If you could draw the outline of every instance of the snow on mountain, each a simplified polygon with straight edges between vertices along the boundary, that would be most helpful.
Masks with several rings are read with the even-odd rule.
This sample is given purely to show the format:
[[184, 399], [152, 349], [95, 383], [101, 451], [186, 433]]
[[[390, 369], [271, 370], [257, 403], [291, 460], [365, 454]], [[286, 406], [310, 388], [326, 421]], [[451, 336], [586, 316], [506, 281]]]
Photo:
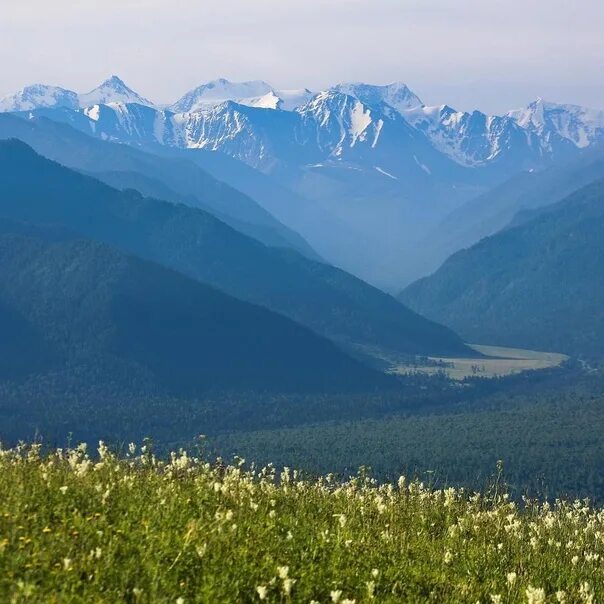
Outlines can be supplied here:
[[241, 104], [249, 105], [251, 101], [257, 100], [273, 92], [272, 86], [263, 81], [252, 81], [236, 83], [225, 79], [218, 79], [202, 85], [188, 92], [173, 105], [169, 108], [176, 113], [194, 112], [212, 106], [219, 105], [227, 101], [235, 101]]
[[[220, 150], [266, 171], [278, 162], [312, 165], [332, 161], [352, 161], [375, 172], [377, 167], [397, 177], [408, 173], [397, 169], [394, 162], [416, 157], [414, 164], [425, 174], [437, 174], [450, 169], [449, 161], [462, 168], [489, 168], [496, 180], [519, 170], [542, 166], [552, 159], [604, 140], [604, 112], [571, 105], [549, 103], [539, 99], [525, 108], [500, 116], [490, 116], [480, 112], [460, 112], [446, 105], [428, 108], [406, 84], [399, 82], [381, 86], [358, 83], [342, 83], [317, 94], [307, 89], [280, 90], [261, 80], [241, 82], [218, 79], [195, 88], [168, 109], [160, 109], [131, 89], [118, 76], [113, 76], [91, 92], [79, 95], [63, 88], [40, 85], [30, 86], [0, 101], [0, 111], [23, 111], [63, 109], [79, 111], [90, 120], [90, 127], [97, 136], [139, 144], [150, 142], [188, 147], [199, 147]], [[422, 149], [416, 153], [408, 153], [412, 146]]]
[[423, 105], [422, 101], [402, 82], [396, 82], [391, 84], [382, 86], [376, 85], [370, 85], [362, 83], [342, 83], [333, 87], [333, 89], [344, 94], [357, 98], [368, 105], [372, 105], [385, 103], [401, 113], [406, 110], [415, 108]]
[[13, 94], [0, 99], [0, 112], [27, 111], [39, 108], [51, 108], [66, 107], [72, 109], [78, 108], [78, 97], [76, 93], [59, 87], [37, 84], [26, 87], [19, 91]]
[[114, 75], [89, 93], [79, 94], [79, 103], [81, 107], [89, 107], [95, 105], [114, 103], [134, 103], [151, 107], [154, 106], [152, 102], [141, 96], [130, 88], [118, 77]]
[[91, 133], [103, 139], [138, 145], [143, 144], [159, 144], [177, 147], [184, 147], [183, 134], [179, 126], [174, 120], [174, 114], [168, 111], [136, 103], [110, 103], [91, 106], [83, 109], [82, 113], [89, 118], [88, 126]]
[[523, 109], [511, 111], [507, 115], [513, 119], [522, 127], [540, 136], [547, 144], [553, 133], [571, 142], [578, 148], [584, 148], [594, 143], [604, 140], [604, 111], [591, 109], [575, 105], [551, 103], [539, 98]]
[[533, 156], [536, 161], [540, 156], [539, 142], [533, 135], [522, 128], [509, 116], [489, 116], [478, 111], [470, 113], [457, 111], [446, 105], [438, 107], [420, 107], [402, 112], [402, 114], [412, 125], [427, 135], [436, 148], [463, 166], [472, 167], [484, 165], [499, 159], [502, 155], [515, 153], [520, 156]]
[[276, 110], [281, 108], [282, 104], [282, 99], [273, 91], [271, 91], [266, 94], [258, 98], [246, 99], [240, 104], [244, 104], [248, 106]]
[[383, 120], [373, 115], [372, 110], [355, 97], [333, 90], [329, 90], [317, 94], [306, 104], [296, 110], [303, 120], [305, 124], [313, 129], [313, 136], [319, 149], [334, 157], [341, 157], [346, 148], [351, 148], [358, 144], [367, 143], [374, 147], [378, 142], [381, 130], [384, 124]]
[[314, 95], [309, 89], [289, 90], [280, 90], [263, 81], [232, 82], [225, 79], [218, 79], [202, 85], [187, 93], [169, 109], [176, 113], [194, 112], [216, 106], [228, 101], [232, 101], [245, 106], [291, 111], [304, 104]]
[[308, 103], [315, 93], [306, 88], [301, 89], [279, 90], [274, 93], [280, 98], [281, 102], [279, 108], [286, 111], [292, 111]]

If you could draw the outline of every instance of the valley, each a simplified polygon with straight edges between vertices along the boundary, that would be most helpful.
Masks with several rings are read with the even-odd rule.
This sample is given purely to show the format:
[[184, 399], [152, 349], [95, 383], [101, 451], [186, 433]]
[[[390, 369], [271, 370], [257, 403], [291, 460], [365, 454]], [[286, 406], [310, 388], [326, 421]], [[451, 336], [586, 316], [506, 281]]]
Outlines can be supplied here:
[[583, 2], [335, 0], [280, 1], [30, 0], [2, 3], [0, 21], [0, 604], [604, 604], [604, 79], [604, 2]]
[[503, 377], [527, 371], [533, 371], [558, 367], [570, 359], [568, 355], [556, 353], [541, 352], [519, 349], [469, 344], [470, 348], [477, 351], [482, 356], [475, 358], [459, 358], [429, 357], [427, 363], [422, 365], [422, 360], [418, 359], [414, 364], [401, 364], [393, 366], [389, 371], [394, 374], [405, 375], [417, 372], [428, 375], [443, 373], [453, 380], [463, 380], [470, 377], [487, 378]]

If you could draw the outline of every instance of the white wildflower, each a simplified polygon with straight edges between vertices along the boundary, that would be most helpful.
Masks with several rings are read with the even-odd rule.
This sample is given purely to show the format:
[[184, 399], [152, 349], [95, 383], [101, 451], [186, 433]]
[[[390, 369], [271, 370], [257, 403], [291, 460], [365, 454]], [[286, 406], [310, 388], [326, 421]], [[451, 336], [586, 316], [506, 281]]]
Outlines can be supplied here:
[[536, 588], [529, 585], [525, 592], [527, 597], [527, 604], [546, 604], [546, 597], [545, 590], [541, 588]]
[[266, 599], [268, 591], [267, 587], [263, 585], [256, 587], [256, 591], [260, 600], [262, 600]]

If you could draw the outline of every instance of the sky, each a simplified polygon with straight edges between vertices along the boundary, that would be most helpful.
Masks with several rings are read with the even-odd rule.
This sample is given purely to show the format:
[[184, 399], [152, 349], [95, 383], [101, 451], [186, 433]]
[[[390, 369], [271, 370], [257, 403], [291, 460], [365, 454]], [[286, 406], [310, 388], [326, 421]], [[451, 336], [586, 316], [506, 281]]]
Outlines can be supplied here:
[[345, 80], [381, 84], [403, 80], [427, 105], [448, 104], [459, 109], [500, 113], [526, 104], [537, 97], [604, 109], [604, 4], [603, 0], [364, 0], [83, 0], [3, 0], [0, 15], [0, 97], [32, 83], [49, 83], [85, 93], [114, 73], [139, 93], [159, 103], [172, 102], [193, 87], [220, 76], [236, 81], [262, 78], [278, 88], [309, 88], [316, 91]]

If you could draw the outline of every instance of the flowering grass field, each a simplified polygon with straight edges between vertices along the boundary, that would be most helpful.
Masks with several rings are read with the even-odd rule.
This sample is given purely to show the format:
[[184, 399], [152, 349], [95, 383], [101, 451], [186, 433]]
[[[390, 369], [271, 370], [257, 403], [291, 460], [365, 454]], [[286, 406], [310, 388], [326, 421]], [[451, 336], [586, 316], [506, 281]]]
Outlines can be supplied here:
[[242, 461], [232, 466], [212, 465], [181, 453], [161, 462], [147, 449], [132, 446], [119, 460], [102, 444], [89, 458], [84, 446], [42, 455], [38, 446], [24, 446], [0, 452], [0, 602], [165, 602], [182, 603], [281, 602], [328, 603], [375, 602], [590, 603], [604, 602], [604, 512], [580, 501], [550, 505], [531, 502], [512, 503], [498, 477], [488, 493], [474, 494], [454, 489], [434, 490], [416, 482], [380, 485], [362, 474], [341, 484], [329, 476], [313, 481], [300, 479], [295, 472], [248, 468]]

